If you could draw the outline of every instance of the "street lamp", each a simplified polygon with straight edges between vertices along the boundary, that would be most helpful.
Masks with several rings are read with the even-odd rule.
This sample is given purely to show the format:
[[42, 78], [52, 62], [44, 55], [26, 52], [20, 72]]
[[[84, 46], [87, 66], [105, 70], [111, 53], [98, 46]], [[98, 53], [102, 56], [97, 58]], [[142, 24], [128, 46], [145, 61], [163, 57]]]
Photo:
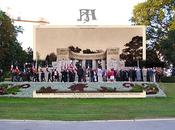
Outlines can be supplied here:
[[137, 66], [139, 69], [139, 59], [137, 59]]
[[140, 57], [136, 57], [133, 59], [135, 59], [137, 63], [137, 67], [140, 68], [140, 62], [139, 64]]

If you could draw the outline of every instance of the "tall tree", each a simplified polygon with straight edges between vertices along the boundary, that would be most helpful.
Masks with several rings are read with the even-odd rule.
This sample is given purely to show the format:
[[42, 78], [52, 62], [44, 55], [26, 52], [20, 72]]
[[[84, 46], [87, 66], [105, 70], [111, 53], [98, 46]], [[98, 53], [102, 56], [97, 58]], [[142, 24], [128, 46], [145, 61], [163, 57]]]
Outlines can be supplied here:
[[[168, 31], [173, 28], [175, 28], [174, 18], [175, 10], [175, 1], [173, 0], [147, 0], [146, 2], [140, 3], [134, 7], [133, 13], [133, 17], [131, 19], [132, 22], [137, 25], [146, 25], [147, 27], [146, 33], [149, 46], [149, 50], [151, 45], [152, 51], [155, 51], [155, 54], [160, 54], [160, 45], [161, 40], [167, 37]], [[151, 55], [147, 55], [148, 57]], [[162, 55], [158, 55], [160, 56]]]
[[174, 67], [175, 65], [175, 30], [171, 30], [168, 34], [168, 37], [162, 40], [160, 44], [161, 46], [161, 52], [163, 53], [164, 57], [164, 59], [170, 63], [171, 64], [172, 63]]
[[33, 61], [33, 52], [32, 48], [28, 47], [25, 51], [27, 55], [26, 60], [27, 62], [32, 63]]
[[20, 44], [17, 40], [17, 34], [20, 32], [22, 32], [22, 29], [23, 28], [14, 26], [12, 21], [4, 12], [0, 10], [0, 68], [4, 70], [4, 71], [9, 70], [11, 64], [17, 64], [22, 61], [24, 61], [25, 56], [24, 58], [25, 53], [22, 48]]
[[120, 55], [120, 59], [121, 59], [125, 60], [127, 65], [134, 65], [132, 64], [138, 60], [141, 60], [142, 58], [143, 51], [142, 50], [142, 43], [143, 45], [142, 41], [142, 37], [140, 36], [135, 36], [135, 38], [134, 36], [130, 42], [125, 44], [124, 47], [125, 45], [125, 49], [123, 49], [121, 54]]
[[53, 61], [56, 61], [57, 59], [57, 57], [55, 53], [49, 53], [51, 54], [47, 55], [45, 60], [47, 65], [51, 65]]

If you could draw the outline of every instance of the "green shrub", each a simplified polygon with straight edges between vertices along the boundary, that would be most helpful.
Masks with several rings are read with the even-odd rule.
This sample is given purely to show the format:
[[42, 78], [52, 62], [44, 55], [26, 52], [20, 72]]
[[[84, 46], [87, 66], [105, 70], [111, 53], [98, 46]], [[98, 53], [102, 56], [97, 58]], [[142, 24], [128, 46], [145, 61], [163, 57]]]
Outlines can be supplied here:
[[11, 86], [13, 87], [9, 87], [7, 90], [7, 94], [17, 94], [15, 93], [20, 92], [20, 86]]
[[175, 83], [175, 76], [170, 76], [172, 77], [162, 77], [161, 80], [162, 82], [169, 83]]
[[19, 85], [13, 86], [9, 84], [0, 84], [0, 93], [1, 95], [10, 94], [17, 94], [17, 92], [20, 92], [21, 85], [20, 87]]
[[141, 85], [135, 84], [130, 91], [131, 92], [143, 92], [143, 87]]
[[5, 71], [1, 77], [0, 78], [0, 82], [5, 81], [11, 81], [11, 73], [9, 71]]
[[1, 76], [0, 78], [0, 82], [4, 81], [4, 77]]
[[2, 88], [7, 89], [9, 86], [9, 84], [0, 84], [0, 88]]

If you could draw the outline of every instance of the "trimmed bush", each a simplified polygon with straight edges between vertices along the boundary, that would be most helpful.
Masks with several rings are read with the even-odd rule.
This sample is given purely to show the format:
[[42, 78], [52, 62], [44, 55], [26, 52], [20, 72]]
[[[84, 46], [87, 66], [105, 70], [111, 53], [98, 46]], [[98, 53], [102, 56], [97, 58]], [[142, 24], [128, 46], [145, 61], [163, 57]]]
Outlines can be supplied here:
[[15, 85], [11, 84], [0, 84], [0, 95], [6, 95], [11, 94], [16, 95], [19, 91], [20, 93], [20, 89], [25, 89], [31, 86], [30, 85], [30, 84]]
[[52, 89], [49, 85], [49, 87], [44, 88], [46, 87], [41, 87], [40, 90], [37, 90], [36, 93], [55, 93], [59, 92], [58, 89]]
[[13, 86], [8, 88], [6, 94], [11, 94], [16, 95], [18, 91], [19, 93], [20, 91], [20, 86], [18, 84], [17, 86]]
[[141, 85], [135, 84], [130, 91], [131, 92], [143, 92], [143, 87]]
[[19, 85], [13, 86], [10, 84], [0, 84], [0, 93], [1, 95], [10, 94], [18, 94], [16, 93], [21, 91], [20, 90], [19, 91], [20, 87]]
[[175, 83], [175, 76], [170, 76], [172, 77], [163, 77], [161, 78], [161, 82], [170, 83]]
[[113, 88], [101, 86], [100, 89], [97, 89], [98, 92], [117, 92], [116, 89], [117, 88]]

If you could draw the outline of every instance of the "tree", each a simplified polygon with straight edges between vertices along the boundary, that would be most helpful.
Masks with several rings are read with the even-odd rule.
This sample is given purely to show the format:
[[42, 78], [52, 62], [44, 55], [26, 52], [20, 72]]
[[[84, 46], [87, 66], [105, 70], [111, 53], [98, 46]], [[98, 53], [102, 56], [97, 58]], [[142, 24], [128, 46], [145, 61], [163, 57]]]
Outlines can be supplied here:
[[164, 59], [170, 63], [171, 64], [172, 63], [174, 67], [175, 65], [175, 30], [171, 30], [168, 34], [167, 38], [163, 39], [160, 43], [161, 47], [161, 51], [164, 56]]
[[142, 66], [149, 67], [147, 68], [152, 67], [165, 67], [165, 62], [162, 62], [158, 57], [156, 51], [155, 51], [151, 48], [147, 47], [146, 58], [147, 56], [146, 61], [143, 61]]
[[143, 53], [142, 48], [141, 48], [143, 43], [142, 42], [142, 37], [140, 36], [136, 36], [134, 37], [133, 37], [131, 41], [128, 43], [127, 43], [123, 46], [127, 47], [121, 51], [123, 52], [120, 54], [120, 59], [121, 59], [125, 60], [127, 65], [134, 65], [132, 64], [138, 60], [142, 59], [142, 55]]
[[76, 53], [80, 53], [81, 51], [82, 50], [78, 47], [70, 46], [68, 47], [70, 51], [72, 51]]
[[147, 39], [154, 45], [158, 44], [161, 39], [165, 37], [172, 24], [174, 15], [175, 7], [175, 1], [173, 0], [147, 0], [146, 2], [140, 3], [134, 7], [133, 13], [133, 17], [131, 19], [132, 22], [137, 25], [146, 25], [147, 27]]
[[55, 53], [49, 53], [51, 54], [47, 55], [45, 60], [46, 62], [46, 64], [51, 65], [53, 61], [56, 61], [57, 59], [57, 55], [56, 57]]
[[96, 53], [96, 52], [89, 49], [83, 50], [83, 53], [86, 54], [91, 54]]
[[28, 47], [25, 51], [27, 55], [26, 60], [27, 62], [32, 63], [33, 61], [33, 52], [32, 48]]
[[22, 48], [16, 38], [18, 32], [21, 32], [21, 29], [16, 27], [13, 25], [11, 20], [5, 13], [5, 12], [0, 11], [0, 55], [1, 53], [0, 58], [1, 63], [0, 64], [0, 68], [5, 69], [3, 70], [8, 70], [8, 69], [12, 63], [17, 63], [17, 57], [19, 57], [19, 53], [21, 53], [22, 49]]
[[[174, 24], [175, 18], [174, 20], [175, 8], [175, 1], [173, 0], [147, 0], [146, 2], [140, 3], [134, 7], [133, 13], [133, 17], [131, 19], [132, 22], [137, 25], [146, 25], [147, 27], [146, 33], [147, 37], [148, 44], [149, 44], [148, 48], [150, 49], [150, 45], [152, 49], [153, 52], [154, 50], [156, 55], [157, 53], [160, 58], [161, 54], [160, 45], [161, 40], [167, 37], [168, 31], [175, 27], [175, 22]], [[148, 55], [149, 58], [152, 55]]]
[[23, 65], [26, 61], [26, 53], [22, 48], [20, 43], [18, 42], [17, 37], [18, 33], [22, 33], [22, 31], [23, 31], [21, 27], [14, 26], [12, 21], [4, 12], [0, 10], [0, 68], [4, 70], [4, 72], [9, 70], [11, 65], [11, 64], [16, 65]]

